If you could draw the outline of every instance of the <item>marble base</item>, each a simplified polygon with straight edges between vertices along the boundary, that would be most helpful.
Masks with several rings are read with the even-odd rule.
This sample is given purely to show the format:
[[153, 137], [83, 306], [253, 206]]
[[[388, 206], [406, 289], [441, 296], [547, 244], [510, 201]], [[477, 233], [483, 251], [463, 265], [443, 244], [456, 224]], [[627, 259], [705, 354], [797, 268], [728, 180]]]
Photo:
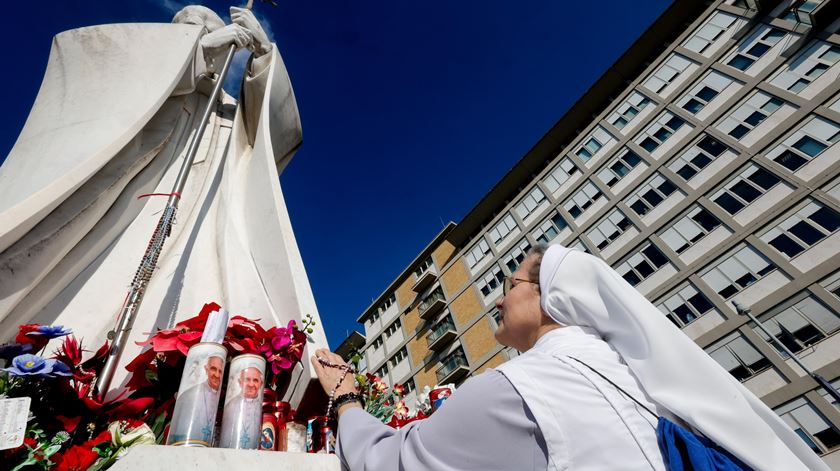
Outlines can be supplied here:
[[296, 470], [325, 471], [338, 471], [342, 468], [336, 455], [225, 449], [219, 448], [201, 448], [148, 445], [139, 445], [130, 449], [128, 454], [114, 464], [110, 469], [117, 471], [177, 470], [182, 471], [221, 469], [228, 471], [257, 471], [266, 470], [277, 471]]

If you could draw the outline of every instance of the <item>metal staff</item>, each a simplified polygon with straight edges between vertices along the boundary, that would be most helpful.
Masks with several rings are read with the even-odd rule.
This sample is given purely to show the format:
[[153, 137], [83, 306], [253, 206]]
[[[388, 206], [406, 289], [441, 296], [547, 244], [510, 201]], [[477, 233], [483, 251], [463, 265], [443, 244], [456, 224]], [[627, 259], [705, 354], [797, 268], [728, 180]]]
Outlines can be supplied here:
[[[109, 388], [118, 364], [119, 359], [126, 344], [148, 284], [155, 269], [165, 241], [170, 234], [181, 196], [209, 118], [213, 112], [237, 46], [233, 43], [229, 48], [222, 68], [217, 75], [216, 81], [199, 124], [197, 131], [192, 140], [164, 209], [133, 279], [119, 316], [116, 328], [107, 335], [112, 342], [106, 361], [97, 379], [94, 394], [98, 400], [103, 400]], [[254, 0], [248, 0], [246, 8], [251, 9]]]

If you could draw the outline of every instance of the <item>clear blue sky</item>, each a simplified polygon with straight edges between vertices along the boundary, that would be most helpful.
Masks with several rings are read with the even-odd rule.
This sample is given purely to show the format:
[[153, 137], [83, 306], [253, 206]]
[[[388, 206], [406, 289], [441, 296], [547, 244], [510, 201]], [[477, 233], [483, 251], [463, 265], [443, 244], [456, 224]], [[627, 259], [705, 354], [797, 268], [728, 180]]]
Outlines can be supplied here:
[[[291, 219], [330, 344], [335, 348], [350, 330], [362, 328], [354, 320], [450, 220], [458, 222], [664, 10], [670, 2], [663, 0], [578, 2], [550, 0], [524, 2], [481, 0], [416, 1], [278, 0], [279, 8], [257, 2], [255, 9], [267, 23], [289, 69], [301, 113], [305, 143], [280, 178]], [[10, 2], [0, 40], [7, 47], [3, 83], [4, 125], [0, 130], [0, 160], [11, 150], [37, 92], [47, 60], [52, 36], [63, 30], [97, 24], [127, 22], [167, 22], [182, 2], [171, 0], [134, 0], [103, 2], [78, 1]], [[227, 20], [227, 2], [204, 2]]]

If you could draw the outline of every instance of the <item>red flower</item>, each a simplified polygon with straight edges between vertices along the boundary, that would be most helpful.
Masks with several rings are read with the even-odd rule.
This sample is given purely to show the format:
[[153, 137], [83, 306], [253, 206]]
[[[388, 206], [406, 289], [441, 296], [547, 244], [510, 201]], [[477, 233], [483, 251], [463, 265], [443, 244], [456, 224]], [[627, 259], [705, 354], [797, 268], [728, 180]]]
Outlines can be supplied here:
[[40, 324], [25, 324], [19, 326], [19, 332], [16, 336], [15, 341], [18, 343], [32, 344], [33, 348], [33, 352], [38, 351], [45, 347], [49, 341], [49, 338], [45, 338], [45, 336], [37, 335], [26, 335], [32, 332], [36, 332], [41, 326]]
[[70, 418], [60, 415], [55, 418], [61, 422], [64, 430], [69, 433], [72, 433], [76, 428], [81, 419], [81, 417]]
[[72, 447], [62, 454], [59, 462], [53, 469], [57, 471], [83, 471], [90, 467], [97, 459], [100, 456], [89, 447], [82, 445], [77, 445]]
[[71, 335], [64, 338], [62, 344], [54, 353], [53, 358], [61, 361], [65, 364], [72, 368], [74, 368], [82, 362], [82, 354], [83, 352], [82, 343], [78, 341], [74, 336]]
[[212, 302], [204, 305], [198, 315], [194, 317], [178, 323], [175, 327], [176, 330], [197, 331], [203, 331], [210, 313], [220, 310], [221, 306], [214, 302]]
[[112, 440], [112, 436], [110, 432], [106, 429], [99, 434], [95, 437], [83, 443], [82, 446], [90, 448], [94, 447], [104, 442], [109, 442]]

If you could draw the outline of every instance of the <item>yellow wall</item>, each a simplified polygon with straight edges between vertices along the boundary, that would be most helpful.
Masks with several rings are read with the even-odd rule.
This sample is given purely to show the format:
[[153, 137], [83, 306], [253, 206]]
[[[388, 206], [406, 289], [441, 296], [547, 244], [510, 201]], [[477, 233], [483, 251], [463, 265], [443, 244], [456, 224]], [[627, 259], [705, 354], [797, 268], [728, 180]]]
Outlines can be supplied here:
[[462, 326], [466, 324], [478, 314], [482, 311], [483, 307], [479, 299], [476, 294], [474, 289], [467, 289], [457, 298], [450, 303], [449, 307], [458, 326]]
[[483, 357], [498, 345], [495, 339], [491, 328], [487, 319], [480, 319], [462, 335], [461, 342], [469, 359], [475, 361]]
[[444, 287], [445, 293], [457, 293], [469, 280], [469, 274], [463, 260], [458, 260], [449, 267], [441, 276], [441, 283]]
[[492, 357], [486, 362], [476, 370], [473, 376], [480, 374], [489, 368], [494, 368], [500, 365], [506, 361], [502, 352], [500, 351]]
[[436, 267], [444, 267], [451, 257], [455, 250], [455, 247], [448, 241], [444, 240], [438, 247], [436, 247], [432, 253], [433, 260]]

